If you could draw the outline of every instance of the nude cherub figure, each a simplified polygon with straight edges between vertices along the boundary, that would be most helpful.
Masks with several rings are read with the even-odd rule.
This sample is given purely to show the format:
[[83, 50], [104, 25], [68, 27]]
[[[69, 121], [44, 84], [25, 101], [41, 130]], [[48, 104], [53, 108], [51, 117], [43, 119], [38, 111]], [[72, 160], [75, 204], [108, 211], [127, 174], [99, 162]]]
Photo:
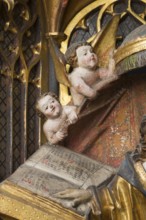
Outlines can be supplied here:
[[65, 58], [67, 63], [71, 66], [73, 70], [71, 72], [68, 76], [69, 80], [71, 84], [71, 88], [70, 89], [74, 105], [79, 106], [81, 105], [84, 100], [84, 98], [93, 99], [98, 95], [98, 91], [99, 91], [105, 87], [110, 83], [118, 78], [114, 73], [114, 69], [115, 65], [114, 59], [112, 57], [112, 52], [110, 55], [109, 64], [107, 68], [99, 68], [98, 65], [98, 59], [97, 55], [93, 52], [93, 49], [89, 43], [85, 42], [79, 42], [71, 45], [67, 50], [65, 54]]
[[68, 129], [69, 125], [75, 123], [77, 120], [78, 119], [77, 114], [77, 110], [76, 106], [62, 106], [59, 101], [56, 95], [52, 92], [48, 92], [40, 96], [37, 101], [36, 105], [36, 109], [40, 115], [41, 115], [45, 116], [46, 120], [43, 126], [43, 130], [46, 137], [50, 144], [56, 144], [61, 141], [66, 137], [68, 133]]

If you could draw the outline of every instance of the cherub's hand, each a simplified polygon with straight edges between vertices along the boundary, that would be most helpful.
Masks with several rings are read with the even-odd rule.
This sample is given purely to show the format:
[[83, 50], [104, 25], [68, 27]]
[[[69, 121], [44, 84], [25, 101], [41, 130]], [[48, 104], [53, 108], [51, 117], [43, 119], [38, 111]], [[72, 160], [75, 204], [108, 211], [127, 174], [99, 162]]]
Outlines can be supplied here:
[[78, 117], [76, 111], [71, 111], [69, 115], [68, 120], [69, 124], [74, 124], [78, 119]]
[[57, 132], [52, 134], [52, 136], [49, 135], [49, 137], [46, 136], [50, 144], [57, 144], [58, 142], [63, 140], [67, 135], [67, 129], [64, 128], [64, 131], [63, 128], [61, 130], [57, 131]]
[[64, 129], [57, 131], [56, 136], [56, 138], [60, 141], [64, 139], [67, 135], [67, 130], [66, 129], [62, 130]]
[[91, 100], [94, 100], [97, 96], [98, 95], [97, 91], [93, 89], [91, 94], [89, 98], [89, 95], [87, 98]]
[[114, 75], [110, 76], [109, 80], [110, 78], [112, 82], [113, 81], [114, 81], [118, 79], [120, 77], [116, 74], [112, 74]]

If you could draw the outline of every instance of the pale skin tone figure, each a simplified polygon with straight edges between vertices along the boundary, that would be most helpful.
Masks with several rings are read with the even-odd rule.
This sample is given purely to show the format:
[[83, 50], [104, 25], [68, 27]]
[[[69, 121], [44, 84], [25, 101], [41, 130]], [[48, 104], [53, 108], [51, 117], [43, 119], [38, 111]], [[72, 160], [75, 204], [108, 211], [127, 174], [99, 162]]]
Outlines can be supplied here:
[[[117, 75], [113, 74], [114, 66], [115, 68], [115, 63], [111, 55], [108, 67], [106, 68], [98, 68], [97, 66], [98, 62], [98, 58], [96, 54], [93, 52], [93, 48], [88, 44], [82, 44], [76, 48], [74, 52], [75, 53], [72, 57], [71, 60], [69, 56], [72, 55], [71, 53], [66, 55], [68, 63], [73, 66], [73, 71], [69, 74], [68, 78], [71, 83], [71, 93], [73, 100], [74, 105], [80, 106], [83, 102], [85, 98], [92, 99], [93, 99], [98, 95], [98, 91], [99, 91], [105, 87], [110, 83], [118, 78]], [[73, 61], [74, 58], [74, 63]]]
[[67, 135], [67, 133], [69, 125], [75, 123], [77, 120], [78, 119], [76, 111], [78, 109], [74, 106], [62, 106], [55, 95], [56, 94], [51, 93], [47, 93], [49, 94], [42, 95], [37, 102], [36, 107], [37, 111], [43, 114], [46, 118], [46, 120], [43, 126], [43, 130], [46, 137], [50, 144], [56, 144], [64, 139]]

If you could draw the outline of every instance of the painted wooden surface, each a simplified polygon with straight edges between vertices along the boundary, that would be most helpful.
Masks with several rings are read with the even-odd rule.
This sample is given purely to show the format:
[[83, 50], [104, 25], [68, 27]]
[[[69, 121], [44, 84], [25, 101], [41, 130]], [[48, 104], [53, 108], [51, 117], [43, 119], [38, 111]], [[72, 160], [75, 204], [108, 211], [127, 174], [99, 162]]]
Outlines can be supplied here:
[[[77, 152], [83, 153], [91, 158], [113, 166], [118, 167], [123, 159], [125, 152], [129, 151], [135, 148], [139, 140], [139, 125], [141, 121], [142, 117], [146, 112], [146, 76], [145, 69], [139, 70], [135, 73], [126, 74], [120, 78], [118, 83], [104, 91], [105, 95], [101, 95], [107, 100], [111, 100], [111, 102], [101, 109], [94, 112], [86, 116], [81, 118], [78, 123], [71, 127], [69, 133], [69, 137], [65, 141], [65, 146]], [[98, 106], [98, 99], [100, 104], [100, 96], [90, 105], [88, 100], [88, 106], [83, 110], [82, 114], [86, 112], [90, 109], [90, 111], [94, 109], [94, 102]], [[119, 92], [123, 87], [126, 91], [117, 100], [112, 100], [113, 97], [116, 97]], [[103, 121], [100, 126], [99, 122], [103, 117]]]

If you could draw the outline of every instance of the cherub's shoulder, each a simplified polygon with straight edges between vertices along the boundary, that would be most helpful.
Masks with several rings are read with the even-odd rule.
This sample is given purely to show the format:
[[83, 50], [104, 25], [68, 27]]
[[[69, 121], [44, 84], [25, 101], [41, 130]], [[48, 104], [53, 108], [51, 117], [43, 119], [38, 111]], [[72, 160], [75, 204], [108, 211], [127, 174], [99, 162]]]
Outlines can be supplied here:
[[79, 76], [80, 74], [81, 72], [82, 74], [82, 69], [79, 67], [77, 67], [72, 70], [72, 71], [69, 75], [69, 77]]

